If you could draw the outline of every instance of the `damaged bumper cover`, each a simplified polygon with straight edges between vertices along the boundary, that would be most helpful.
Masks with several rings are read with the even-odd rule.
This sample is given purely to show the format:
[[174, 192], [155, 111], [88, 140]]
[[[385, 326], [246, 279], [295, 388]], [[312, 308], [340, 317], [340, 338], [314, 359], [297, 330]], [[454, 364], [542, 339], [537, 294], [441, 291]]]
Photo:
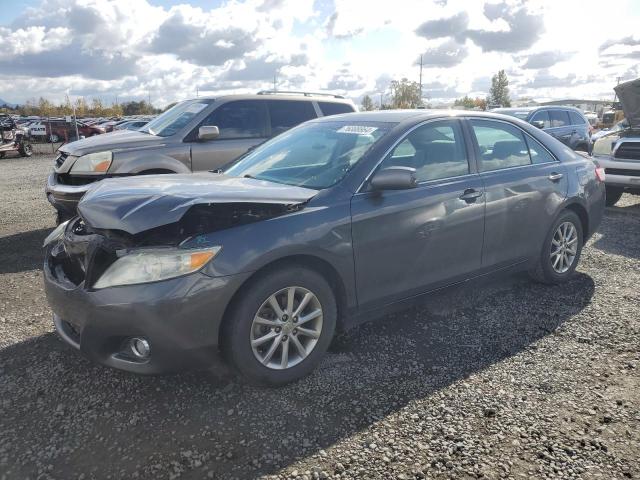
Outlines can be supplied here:
[[[141, 374], [154, 374], [209, 367], [218, 361], [218, 331], [225, 310], [233, 295], [250, 274], [241, 274], [214, 278], [199, 272], [157, 282], [93, 290], [88, 282], [92, 271], [83, 266], [94, 260], [100, 241], [89, 239], [84, 246], [78, 240], [71, 246], [65, 246], [65, 241], [73, 240], [73, 221], [64, 238], [45, 248], [44, 281], [47, 300], [54, 313], [54, 324], [61, 338], [93, 361], [111, 367]], [[151, 352], [148, 358], [140, 359], [130, 355], [129, 343], [132, 338], [144, 338], [150, 346]]]

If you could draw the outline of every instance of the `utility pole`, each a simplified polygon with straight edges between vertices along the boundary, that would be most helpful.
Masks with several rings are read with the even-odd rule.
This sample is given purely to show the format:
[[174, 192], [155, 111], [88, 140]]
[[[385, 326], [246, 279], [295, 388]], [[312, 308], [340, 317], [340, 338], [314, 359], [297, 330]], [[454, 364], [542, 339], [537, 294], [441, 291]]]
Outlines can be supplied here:
[[[614, 89], [614, 97], [613, 102], [615, 103], [617, 98], [617, 94]], [[617, 78], [617, 85], [619, 85], [621, 78], [619, 75]], [[613, 108], [613, 105], [612, 106]]]
[[420, 64], [419, 81], [420, 97], [422, 100], [422, 82], [423, 62], [423, 55], [420, 55]]

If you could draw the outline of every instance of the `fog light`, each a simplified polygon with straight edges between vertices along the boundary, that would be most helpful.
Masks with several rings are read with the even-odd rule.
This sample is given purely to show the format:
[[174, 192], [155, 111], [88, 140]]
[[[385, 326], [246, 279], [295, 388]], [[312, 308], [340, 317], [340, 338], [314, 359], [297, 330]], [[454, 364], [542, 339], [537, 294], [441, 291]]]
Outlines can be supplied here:
[[150, 354], [150, 346], [147, 340], [143, 338], [133, 337], [130, 342], [130, 347], [132, 352], [135, 357], [142, 359], [147, 359]]

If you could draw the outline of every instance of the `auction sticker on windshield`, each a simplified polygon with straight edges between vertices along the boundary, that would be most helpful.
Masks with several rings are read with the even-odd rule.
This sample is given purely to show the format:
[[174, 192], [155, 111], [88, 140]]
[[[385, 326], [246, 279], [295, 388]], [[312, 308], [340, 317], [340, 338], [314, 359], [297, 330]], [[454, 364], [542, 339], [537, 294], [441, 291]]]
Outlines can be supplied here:
[[350, 125], [346, 125], [337, 130], [337, 133], [345, 133], [363, 135], [369, 135], [376, 131], [377, 127], [366, 126]]

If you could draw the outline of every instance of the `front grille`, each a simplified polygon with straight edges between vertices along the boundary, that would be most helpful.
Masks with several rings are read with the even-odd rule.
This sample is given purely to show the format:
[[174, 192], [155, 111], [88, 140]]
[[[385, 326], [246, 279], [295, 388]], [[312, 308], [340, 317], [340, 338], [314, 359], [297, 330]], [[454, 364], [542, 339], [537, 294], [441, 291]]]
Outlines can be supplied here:
[[56, 168], [60, 168], [64, 163], [68, 155], [67, 153], [60, 152], [55, 161]]
[[627, 169], [609, 168], [605, 168], [605, 175], [609, 174], [614, 175], [635, 176], [640, 176], [640, 169], [636, 170]]
[[99, 179], [99, 178], [95, 176], [91, 177], [87, 176], [87, 177], [72, 176], [67, 174], [57, 174], [57, 182], [64, 185], [78, 186], [91, 184]]
[[640, 142], [622, 142], [618, 147], [615, 153], [615, 158], [619, 159], [623, 159], [640, 160]]

